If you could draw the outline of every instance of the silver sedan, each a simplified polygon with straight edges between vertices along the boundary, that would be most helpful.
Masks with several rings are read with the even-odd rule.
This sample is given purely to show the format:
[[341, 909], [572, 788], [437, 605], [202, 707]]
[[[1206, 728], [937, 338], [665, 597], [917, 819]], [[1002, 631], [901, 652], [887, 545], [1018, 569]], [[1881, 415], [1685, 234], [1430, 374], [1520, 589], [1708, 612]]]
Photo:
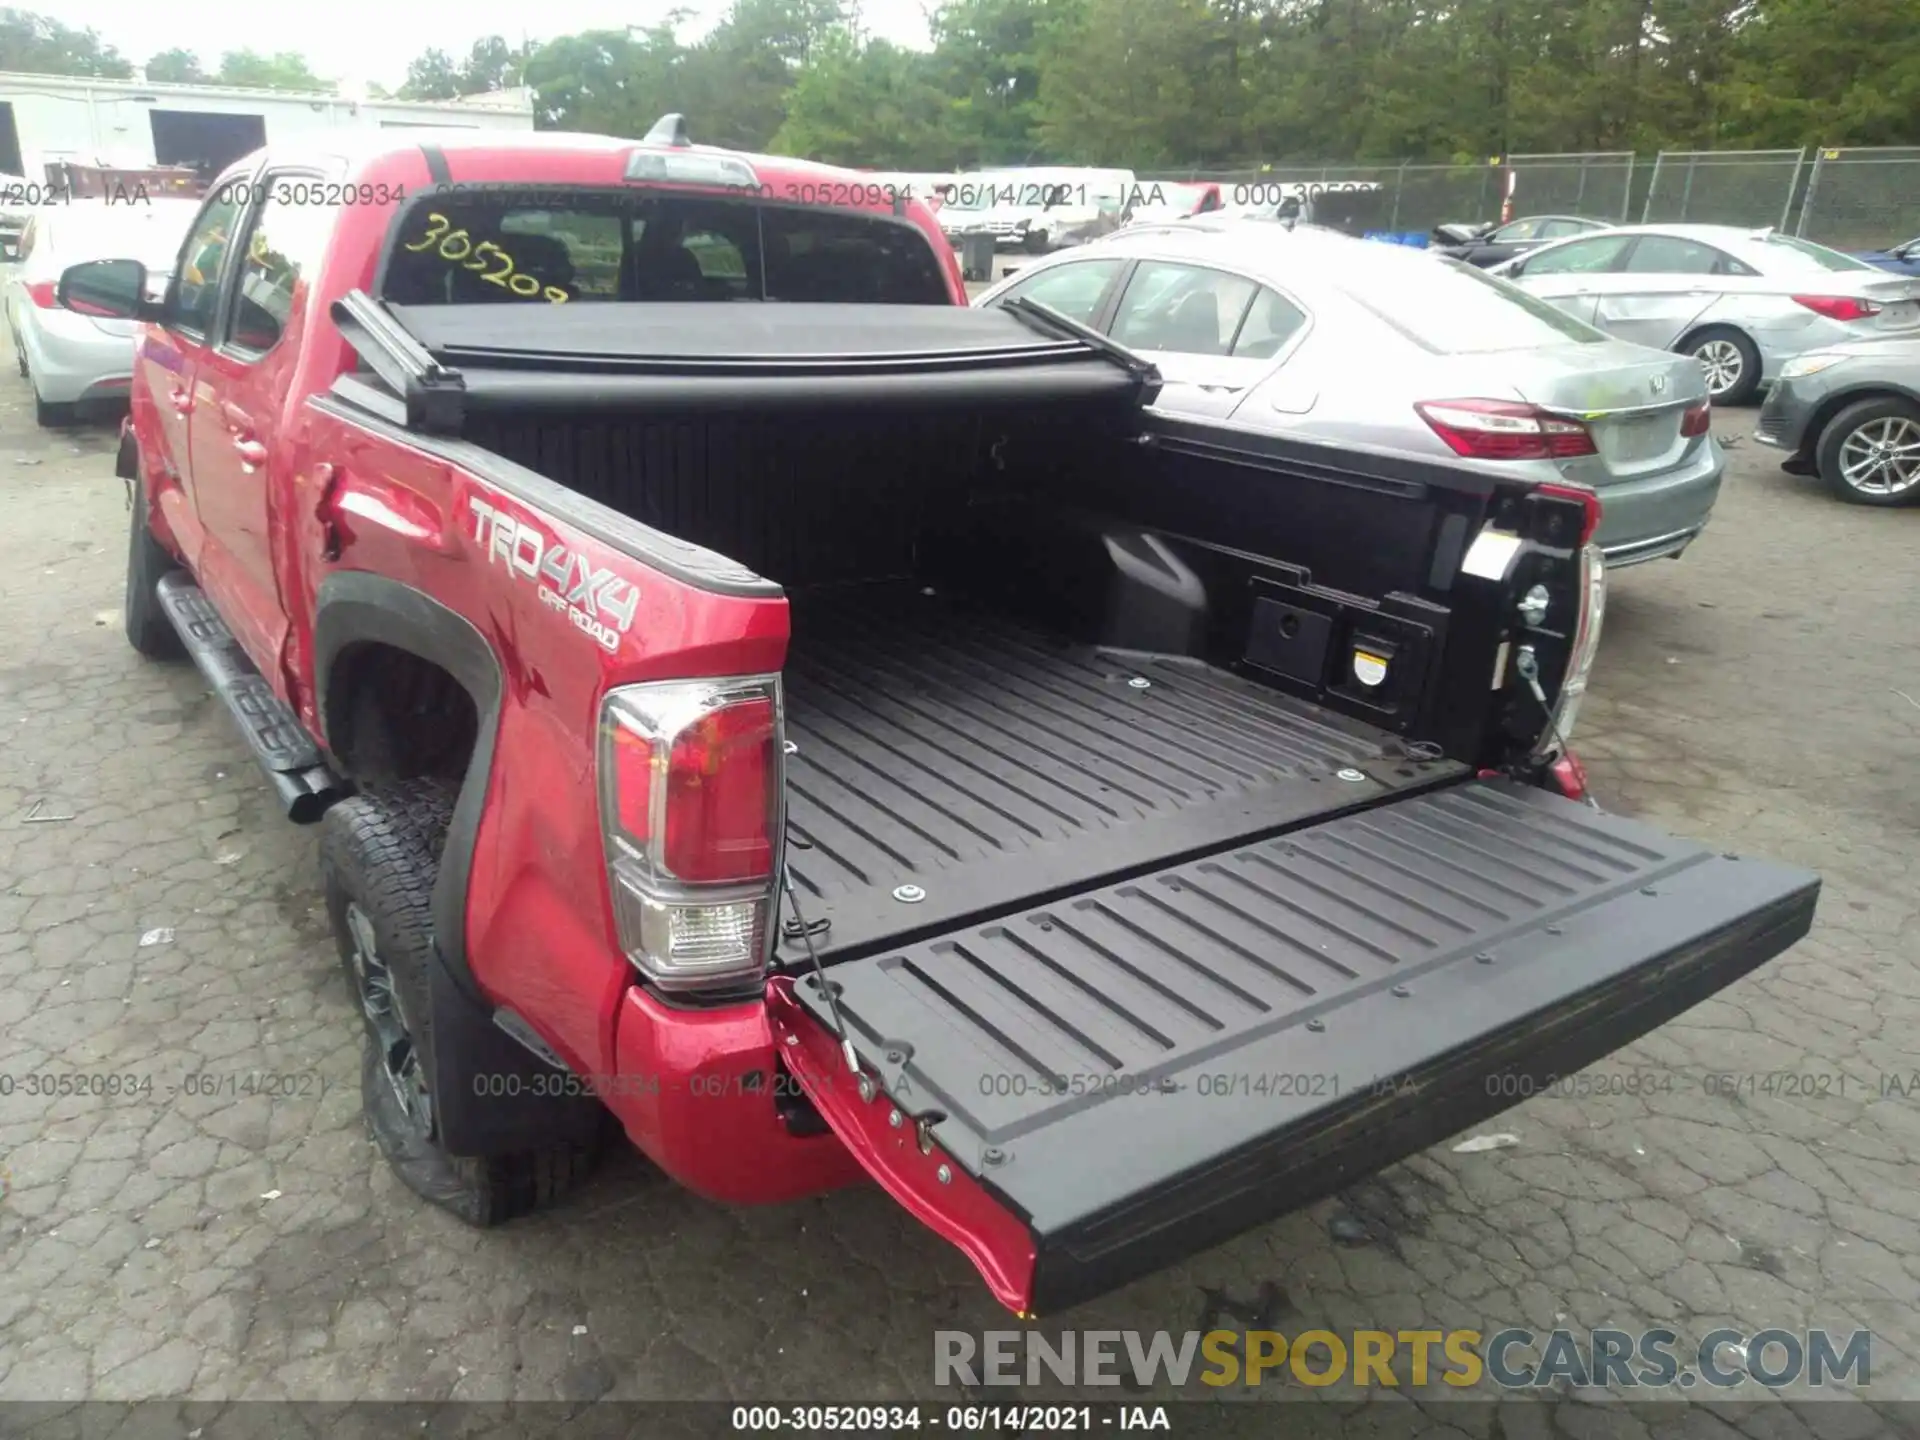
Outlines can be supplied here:
[[1743, 404], [1797, 355], [1855, 341], [1920, 332], [1920, 278], [1892, 274], [1836, 250], [1773, 231], [1709, 225], [1626, 226], [1545, 246], [1494, 270], [1573, 316], [1623, 339], [1695, 355], [1705, 367], [1715, 403]]
[[1265, 221], [1204, 218], [1167, 225], [1134, 227], [1025, 267], [974, 301], [985, 307], [1024, 294], [1153, 359], [1166, 381], [1157, 408], [1241, 428], [1355, 448], [1447, 459], [1490, 472], [1591, 487], [1603, 502], [1598, 540], [1614, 567], [1681, 553], [1706, 524], [1721, 483], [1724, 459], [1712, 437], [1704, 373], [1693, 360], [1615, 340], [1471, 266], [1416, 250]]
[[5, 283], [4, 306], [21, 374], [31, 386], [39, 424], [60, 425], [92, 409], [124, 406], [133, 370], [136, 324], [132, 321], [79, 314], [56, 304], [56, 285], [64, 268], [84, 261], [121, 255], [142, 259], [148, 268], [150, 284], [163, 285], [199, 205], [189, 199], [161, 198], [128, 203], [82, 200], [42, 209], [27, 223], [20, 242], [20, 264]]

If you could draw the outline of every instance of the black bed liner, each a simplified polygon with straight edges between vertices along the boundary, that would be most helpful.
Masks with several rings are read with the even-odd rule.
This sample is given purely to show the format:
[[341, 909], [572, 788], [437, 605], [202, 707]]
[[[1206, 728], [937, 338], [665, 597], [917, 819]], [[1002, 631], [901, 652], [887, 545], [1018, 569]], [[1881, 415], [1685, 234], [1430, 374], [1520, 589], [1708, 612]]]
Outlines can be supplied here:
[[[1032, 1232], [1034, 1308], [1053, 1310], [1147, 1272], [1324, 1195], [1503, 1109], [1649, 1031], [1793, 944], [1809, 930], [1820, 881], [1808, 872], [1726, 856], [1534, 790], [1477, 779], [934, 938], [829, 970], [854, 1047], [891, 1101], [912, 1118], [932, 1117], [933, 1163], [948, 1156]], [[815, 977], [794, 988], [815, 1024], [833, 1026]]]
[[[789, 861], [809, 922], [832, 921], [814, 944], [826, 959], [1124, 875], [1457, 778], [1466, 770], [1454, 761], [1410, 759], [1397, 737], [1201, 662], [1108, 652], [1073, 645], [908, 587], [861, 587], [838, 597], [795, 600], [786, 685]], [[807, 957], [800, 939], [786, 938], [780, 956], [796, 964]], [[898, 886], [918, 885], [926, 897], [910, 905], [893, 898]]]

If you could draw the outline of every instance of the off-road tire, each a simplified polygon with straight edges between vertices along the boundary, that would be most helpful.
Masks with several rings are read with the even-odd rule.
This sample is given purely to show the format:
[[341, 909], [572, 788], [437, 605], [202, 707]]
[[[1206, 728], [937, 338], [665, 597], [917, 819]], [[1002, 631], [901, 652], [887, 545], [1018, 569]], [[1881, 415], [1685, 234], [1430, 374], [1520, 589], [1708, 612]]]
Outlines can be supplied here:
[[329, 808], [321, 823], [321, 857], [326, 906], [352, 997], [366, 1030], [362, 1075], [363, 1110], [372, 1136], [400, 1181], [415, 1193], [479, 1228], [501, 1224], [553, 1204], [593, 1167], [595, 1146], [568, 1144], [482, 1157], [452, 1156], [439, 1145], [429, 1081], [421, 1081], [429, 1096], [424, 1115], [404, 1102], [393, 1071], [405, 1068], [405, 1053], [385, 1044], [366, 1004], [367, 986], [347, 915], [351, 904], [370, 922], [405, 1036], [420, 1076], [431, 1077], [454, 1056], [435, 1056], [429, 993], [429, 966], [433, 966], [431, 896], [457, 793], [455, 782], [424, 778], [393, 782], [364, 791]]
[[144, 657], [157, 660], [177, 659], [185, 654], [184, 645], [158, 599], [157, 586], [161, 578], [178, 567], [174, 558], [152, 534], [147, 522], [143, 484], [136, 480], [133, 485], [123, 618], [126, 636], [133, 649]]

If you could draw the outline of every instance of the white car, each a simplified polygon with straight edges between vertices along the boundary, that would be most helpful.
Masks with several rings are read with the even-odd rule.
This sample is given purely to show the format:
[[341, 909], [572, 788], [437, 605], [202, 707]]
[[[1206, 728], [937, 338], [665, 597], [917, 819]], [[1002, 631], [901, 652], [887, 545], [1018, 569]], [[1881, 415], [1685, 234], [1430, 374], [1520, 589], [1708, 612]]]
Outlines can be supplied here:
[[34, 185], [21, 176], [0, 172], [0, 259], [16, 259], [20, 236], [36, 211], [40, 192], [47, 187]]
[[1799, 355], [1859, 340], [1920, 334], [1920, 278], [1889, 273], [1836, 250], [1778, 232], [1726, 226], [1677, 224], [1628, 226], [1548, 244], [1491, 270], [1577, 318], [1628, 341], [1696, 356], [1706, 369], [1715, 404], [1741, 404], [1779, 376], [1782, 365]]
[[55, 293], [59, 276], [68, 266], [93, 259], [125, 257], [143, 260], [152, 281], [164, 286], [200, 202], [170, 198], [128, 203], [88, 200], [43, 208], [33, 215], [20, 238], [20, 265], [6, 283], [4, 306], [20, 373], [33, 388], [37, 419], [41, 425], [65, 424], [81, 412], [124, 402], [132, 376], [135, 321], [86, 316], [58, 306]]
[[1132, 171], [1058, 167], [1029, 167], [958, 176], [938, 217], [945, 233], [956, 245], [965, 234], [985, 232], [993, 236], [997, 248], [1015, 248], [1037, 255], [1092, 239], [1117, 229], [1140, 188]]
[[944, 204], [947, 192], [960, 177], [954, 172], [872, 171], [863, 173], [864, 182], [923, 202], [936, 211]]

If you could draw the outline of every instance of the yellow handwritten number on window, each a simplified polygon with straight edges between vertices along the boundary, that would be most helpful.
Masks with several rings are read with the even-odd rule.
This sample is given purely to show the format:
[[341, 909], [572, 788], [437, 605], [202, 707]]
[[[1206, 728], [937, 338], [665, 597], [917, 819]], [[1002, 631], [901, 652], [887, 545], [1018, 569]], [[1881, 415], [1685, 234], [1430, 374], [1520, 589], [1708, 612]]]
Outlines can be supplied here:
[[404, 245], [405, 250], [418, 253], [431, 250], [443, 258], [478, 274], [482, 280], [501, 287], [522, 298], [544, 297], [549, 303], [565, 303], [571, 298], [563, 288], [550, 285], [543, 287], [537, 278], [519, 270], [511, 255], [493, 241], [483, 241], [475, 245], [466, 229], [453, 229], [447, 217], [439, 212], [429, 212], [427, 231], [420, 240]]

